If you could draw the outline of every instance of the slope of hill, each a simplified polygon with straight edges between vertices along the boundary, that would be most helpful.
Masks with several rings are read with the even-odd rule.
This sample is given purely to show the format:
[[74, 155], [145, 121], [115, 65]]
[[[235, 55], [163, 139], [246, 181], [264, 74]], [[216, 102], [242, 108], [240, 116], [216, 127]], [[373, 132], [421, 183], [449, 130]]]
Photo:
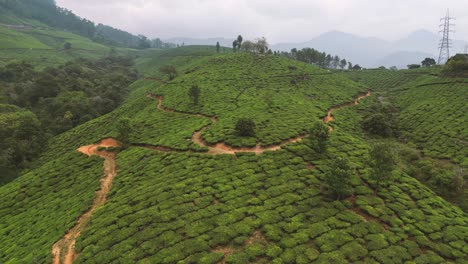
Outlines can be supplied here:
[[[111, 50], [111, 47], [97, 43], [87, 38], [68, 32], [53, 29], [43, 28], [32, 28], [18, 29], [0, 25], [0, 59], [0, 64], [5, 65], [12, 62], [25, 60], [39, 67], [54, 66], [72, 60], [79, 58], [85, 58], [96, 59], [109, 54]], [[113, 48], [117, 54], [137, 54], [135, 50], [120, 48]], [[71, 49], [64, 49], [65, 43], [71, 43]]]
[[[341, 263], [362, 261], [385, 263], [398, 263], [412, 260], [417, 263], [462, 262], [467, 256], [466, 242], [468, 219], [460, 209], [449, 204], [402, 171], [396, 173], [394, 185], [376, 190], [369, 184], [368, 145], [363, 132], [355, 128], [369, 99], [362, 99], [360, 106], [347, 106], [334, 111], [333, 129], [328, 154], [316, 154], [305, 136], [310, 126], [321, 119], [332, 106], [353, 102], [358, 95], [367, 91], [366, 87], [312, 66], [280, 57], [243, 54], [224, 54], [193, 59], [179, 69], [180, 76], [171, 81], [141, 80], [132, 85], [133, 92], [125, 104], [111, 113], [86, 123], [54, 138], [34, 169], [8, 184], [0, 187], [0, 261], [6, 263], [31, 262], [50, 263], [53, 244], [58, 241], [62, 245], [59, 257], [76, 258], [75, 263], [176, 263], [180, 261], [191, 263], [251, 263]], [[102, 174], [102, 160], [78, 153], [76, 149], [119, 134], [118, 120], [129, 118], [133, 129], [128, 138], [127, 148], [105, 159], [105, 179], [115, 172], [113, 184], [103, 180], [103, 190], [93, 202], [93, 196]], [[351, 161], [356, 172], [353, 176], [354, 195], [342, 201], [331, 199], [323, 180], [331, 158], [342, 155]], [[240, 117], [252, 117], [257, 124], [256, 137], [240, 138], [234, 134], [235, 121]], [[187, 94], [191, 85], [199, 85], [201, 92], [199, 104], [193, 104]], [[86, 223], [75, 223], [81, 215], [102, 201], [106, 203], [94, 211]], [[255, 156], [260, 147], [271, 150]], [[87, 154], [107, 153], [102, 147], [93, 152]], [[211, 148], [220, 149], [221, 153], [208, 152]], [[234, 151], [226, 151], [224, 145], [230, 145]], [[114, 161], [117, 171], [108, 169]]]
[[354, 80], [376, 87], [379, 93], [379, 103], [392, 102], [399, 110], [399, 140], [414, 148], [416, 154], [412, 159], [408, 168], [410, 174], [429, 185], [434, 191], [468, 211], [468, 196], [467, 185], [463, 183], [464, 173], [468, 167], [466, 140], [468, 136], [466, 129], [467, 119], [465, 113], [468, 109], [466, 103], [468, 81], [464, 78], [447, 78], [442, 74], [445, 70], [439, 67], [400, 71], [376, 70], [348, 72], [344, 74]]

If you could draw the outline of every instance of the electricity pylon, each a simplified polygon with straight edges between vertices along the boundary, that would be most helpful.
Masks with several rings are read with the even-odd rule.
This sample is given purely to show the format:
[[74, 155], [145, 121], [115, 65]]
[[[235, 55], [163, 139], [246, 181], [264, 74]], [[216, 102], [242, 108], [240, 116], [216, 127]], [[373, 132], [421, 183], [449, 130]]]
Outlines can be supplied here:
[[440, 28], [444, 28], [440, 31], [443, 35], [442, 38], [439, 44], [440, 53], [439, 54], [438, 64], [443, 64], [447, 62], [450, 57], [450, 48], [452, 48], [452, 41], [450, 38], [450, 33], [455, 32], [450, 28], [455, 26], [455, 24], [452, 24], [451, 21], [456, 19], [451, 17], [450, 18], [449, 10], [447, 10], [447, 13], [445, 17], [440, 19], [441, 23]]

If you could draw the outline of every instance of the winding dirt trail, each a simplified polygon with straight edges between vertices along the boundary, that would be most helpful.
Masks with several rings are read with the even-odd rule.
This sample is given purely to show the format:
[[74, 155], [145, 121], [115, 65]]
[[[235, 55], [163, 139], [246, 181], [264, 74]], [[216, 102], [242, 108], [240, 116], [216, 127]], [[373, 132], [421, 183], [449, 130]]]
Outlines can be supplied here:
[[[113, 180], [117, 174], [116, 171], [115, 152], [108, 152], [99, 148], [116, 147], [120, 147], [119, 143], [114, 138], [106, 138], [94, 144], [81, 147], [76, 150], [89, 156], [98, 156], [104, 159], [104, 176], [101, 180], [101, 188], [97, 192], [90, 209], [80, 216], [73, 228], [69, 230], [65, 236], [54, 244], [52, 248], [53, 260], [53, 264], [72, 264], [76, 256], [74, 248], [77, 239], [86, 226], [95, 210], [105, 204], [107, 199], [107, 195], [111, 188]], [[192, 142], [202, 147], [208, 148], [207, 154], [215, 155], [224, 154], [234, 155], [240, 152], [261, 154], [266, 151], [275, 151], [280, 149], [285, 145], [301, 141], [306, 135], [301, 135], [284, 141], [277, 145], [267, 146], [264, 147], [258, 144], [254, 147], [235, 148], [228, 145], [223, 142], [215, 144], [210, 144], [203, 139], [202, 134], [208, 127], [218, 121], [217, 117], [200, 114], [196, 114], [174, 110], [163, 106], [163, 96], [150, 94], [149, 97], [157, 100], [157, 109], [167, 112], [174, 113], [178, 113], [207, 118], [211, 119], [211, 124], [205, 126], [199, 130], [194, 132], [191, 138]], [[323, 123], [328, 123], [334, 120], [333, 116], [333, 112], [338, 109], [349, 106], [359, 104], [359, 101], [371, 95], [370, 90], [366, 94], [362, 94], [357, 97], [354, 102], [332, 107], [327, 111], [327, 116], [323, 118]], [[147, 144], [132, 144], [132, 146], [142, 147], [163, 152], [191, 152], [189, 151], [182, 151], [162, 146], [155, 146]], [[313, 164], [309, 165], [313, 168]], [[332, 127], [329, 128], [332, 132]]]
[[[285, 145], [301, 141], [305, 136], [304, 134], [284, 141], [277, 145], [267, 146], [261, 146], [259, 142], [255, 147], [246, 147], [238, 148], [230, 146], [223, 142], [215, 144], [210, 144], [203, 139], [202, 134], [211, 124], [193, 133], [191, 141], [199, 146], [208, 148], [207, 154], [217, 155], [222, 154], [227, 154], [234, 155], [237, 153], [253, 153], [260, 154], [269, 151], [275, 151], [281, 149]], [[218, 121], [216, 117], [200, 114], [196, 114], [174, 110], [163, 106], [163, 96], [150, 94], [149, 97], [157, 100], [157, 109], [167, 112], [173, 113], [175, 112], [183, 114], [187, 114], [195, 116], [209, 118], [213, 124]], [[334, 121], [333, 112], [336, 110], [346, 107], [359, 104], [359, 101], [371, 95], [370, 90], [364, 94], [359, 95], [354, 102], [331, 107], [327, 112], [327, 116], [323, 118], [323, 123], [328, 123]], [[157, 149], [162, 147], [153, 146], [152, 149]], [[333, 131], [333, 127], [329, 126], [330, 131]], [[168, 148], [163, 149], [164, 151]]]
[[58, 264], [62, 263], [67, 264], [71, 264], [76, 257], [74, 247], [77, 238], [90, 220], [92, 215], [96, 209], [105, 204], [107, 199], [107, 195], [110, 190], [113, 180], [116, 175], [115, 153], [99, 150], [100, 147], [118, 147], [119, 143], [115, 140], [111, 138], [106, 138], [95, 144], [81, 147], [76, 150], [89, 156], [95, 155], [104, 159], [104, 176], [101, 180], [101, 188], [97, 191], [91, 207], [87, 212], [80, 216], [75, 225], [64, 237], [53, 245], [52, 252], [54, 256], [53, 259], [53, 264]]
[[[355, 100], [354, 102], [340, 105], [334, 106], [330, 108], [327, 112], [327, 115], [322, 119], [324, 123], [328, 123], [334, 121], [333, 111], [346, 107], [354, 105], [358, 105], [360, 100], [361, 100], [367, 97], [371, 96], [371, 91], [369, 90], [368, 89], [367, 93], [359, 95]], [[333, 131], [333, 127], [330, 126], [328, 130]]]

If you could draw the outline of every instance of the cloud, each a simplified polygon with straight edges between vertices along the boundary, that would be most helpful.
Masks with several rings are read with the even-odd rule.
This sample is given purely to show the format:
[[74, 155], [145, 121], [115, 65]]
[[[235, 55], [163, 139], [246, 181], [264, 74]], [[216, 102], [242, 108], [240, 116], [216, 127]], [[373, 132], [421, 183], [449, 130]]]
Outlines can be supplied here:
[[231, 37], [242, 34], [248, 38], [265, 35], [272, 43], [280, 42], [306, 41], [321, 33], [332, 30], [338, 30], [365, 36], [374, 36], [386, 39], [394, 39], [402, 37], [415, 30], [426, 29], [434, 32], [438, 30], [439, 18], [445, 14], [446, 8], [451, 8], [459, 26], [455, 37], [461, 39], [468, 34], [468, 28], [461, 25], [468, 25], [468, 16], [463, 10], [468, 10], [468, 1], [450, 0], [443, 1], [437, 0], [325, 0], [161, 0], [155, 1], [145, 0], [57, 0], [58, 5], [70, 9], [79, 15], [100, 23], [106, 24], [138, 34], [144, 34], [150, 37], [159, 37], [166, 38], [180, 36], [205, 38], [206, 37]]

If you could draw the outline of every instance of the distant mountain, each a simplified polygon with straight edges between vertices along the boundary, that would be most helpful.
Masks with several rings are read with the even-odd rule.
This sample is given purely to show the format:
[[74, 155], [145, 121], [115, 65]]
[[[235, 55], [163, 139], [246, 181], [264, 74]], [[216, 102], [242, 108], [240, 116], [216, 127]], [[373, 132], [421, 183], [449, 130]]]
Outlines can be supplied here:
[[234, 40], [234, 38], [230, 39], [231, 38], [197, 38], [177, 37], [173, 37], [175, 38], [164, 39], [165, 43], [166, 42], [182, 45], [182, 44], [187, 45], [216, 45], [217, 42], [219, 42], [221, 46], [226, 47], [232, 47], [232, 44]]
[[273, 50], [288, 51], [294, 48], [302, 49], [300, 48], [310, 47], [328, 53], [335, 54], [348, 60], [356, 64], [360, 64], [362, 66], [368, 67], [375, 62], [375, 58], [381, 56], [383, 50], [388, 49], [392, 44], [388, 42], [377, 38], [368, 38], [356, 36], [352, 34], [336, 31], [332, 31], [320, 35], [317, 37], [309, 41], [301, 43], [283, 43], [271, 46]]
[[[426, 30], [417, 30], [406, 37], [393, 42], [371, 37], [362, 37], [347, 33], [337, 31], [333, 31], [322, 34], [306, 42], [298, 43], [283, 43], [272, 45], [273, 50], [288, 51], [293, 48], [299, 48], [310, 47], [343, 57], [354, 63], [366, 67], [373, 67], [384, 66], [388, 67], [395, 66], [399, 68], [404, 68], [407, 64], [418, 63], [426, 57], [432, 57], [437, 59], [438, 51], [437, 49], [440, 37], [438, 35]], [[466, 43], [465, 41], [455, 40], [453, 46], [453, 53], [460, 52]]]

